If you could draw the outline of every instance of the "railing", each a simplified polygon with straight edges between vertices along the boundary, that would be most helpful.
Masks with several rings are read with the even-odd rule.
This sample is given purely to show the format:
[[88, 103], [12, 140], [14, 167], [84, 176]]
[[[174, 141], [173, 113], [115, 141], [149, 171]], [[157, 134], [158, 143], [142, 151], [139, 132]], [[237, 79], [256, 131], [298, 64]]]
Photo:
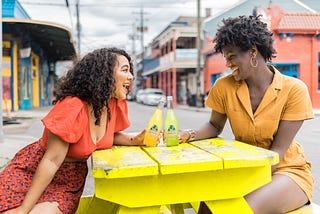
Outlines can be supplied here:
[[176, 60], [191, 59], [192, 59], [196, 60], [197, 58], [197, 49], [176, 49]]
[[153, 59], [149, 61], [149, 62], [144, 65], [144, 71], [147, 71], [155, 68], [159, 66], [160, 65], [160, 61], [159, 58], [155, 58], [157, 59]]

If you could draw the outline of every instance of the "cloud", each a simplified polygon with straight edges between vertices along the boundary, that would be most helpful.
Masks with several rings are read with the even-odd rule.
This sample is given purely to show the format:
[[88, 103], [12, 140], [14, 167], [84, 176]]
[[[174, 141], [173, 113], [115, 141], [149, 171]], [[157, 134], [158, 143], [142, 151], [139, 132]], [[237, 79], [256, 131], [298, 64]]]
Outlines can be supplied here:
[[[144, 33], [144, 44], [146, 45], [166, 27], [171, 22], [180, 16], [196, 16], [197, 1], [193, 0], [135, 0], [79, 0], [79, 14], [81, 29], [80, 37], [81, 43], [81, 52], [82, 54], [88, 51], [104, 46], [114, 46], [126, 48], [130, 51], [132, 48], [132, 40], [129, 40], [129, 35], [134, 33], [138, 35], [134, 30], [136, 26], [140, 26], [141, 22], [141, 9], [143, 6], [143, 14], [144, 26], [148, 26], [148, 32]], [[20, 2], [27, 12], [33, 19], [58, 23], [68, 27], [72, 30], [74, 39], [77, 40], [77, 30], [76, 26], [77, 22], [76, 0], [68, 0], [70, 6], [68, 11], [65, 0], [58, 0], [54, 1], [48, 0], [20, 0]], [[201, 0], [201, 12], [204, 17], [204, 8], [209, 7], [216, 13], [240, 0], [229, 0], [221, 3], [221, 0]], [[142, 49], [138, 38], [135, 45], [138, 53]]]

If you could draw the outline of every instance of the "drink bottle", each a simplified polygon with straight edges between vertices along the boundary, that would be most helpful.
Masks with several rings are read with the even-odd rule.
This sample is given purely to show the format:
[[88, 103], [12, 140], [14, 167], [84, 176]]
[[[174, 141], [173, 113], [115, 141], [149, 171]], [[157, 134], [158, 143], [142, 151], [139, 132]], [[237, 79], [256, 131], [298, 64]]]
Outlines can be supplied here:
[[167, 109], [165, 121], [165, 137], [166, 145], [169, 146], [175, 146], [179, 144], [178, 133], [178, 123], [176, 115], [173, 108], [173, 98], [172, 96], [168, 96], [167, 99]]
[[144, 145], [151, 146], [156, 146], [159, 139], [158, 138], [162, 129], [163, 119], [162, 117], [165, 100], [164, 98], [160, 100], [156, 110], [150, 119], [148, 125], [147, 130], [145, 134], [144, 141]]

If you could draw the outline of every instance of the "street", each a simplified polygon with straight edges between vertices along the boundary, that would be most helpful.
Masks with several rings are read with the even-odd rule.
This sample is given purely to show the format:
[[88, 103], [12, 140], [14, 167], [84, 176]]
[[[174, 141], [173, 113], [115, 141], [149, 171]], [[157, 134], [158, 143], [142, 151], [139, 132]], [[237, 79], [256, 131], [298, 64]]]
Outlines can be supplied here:
[[[304, 148], [306, 157], [313, 165], [313, 174], [315, 178], [313, 202], [320, 204], [320, 169], [319, 165], [320, 161], [320, 157], [319, 153], [320, 149], [320, 142], [319, 144], [320, 134], [319, 128], [320, 126], [320, 118], [318, 114], [314, 120], [305, 121], [302, 127], [296, 137], [296, 139]], [[175, 110], [179, 123], [179, 129], [185, 129], [192, 128], [196, 129], [209, 120], [211, 110], [202, 108], [203, 109], [192, 108], [185, 106], [178, 106]], [[133, 102], [128, 102], [129, 110], [129, 118], [132, 125], [124, 132], [139, 132], [145, 128], [148, 124], [149, 119], [157, 108], [153, 106], [147, 106]], [[17, 131], [10, 134], [14, 137], [21, 137], [22, 134], [28, 137], [38, 138], [41, 136], [43, 127], [39, 117], [31, 121], [25, 129], [14, 129]], [[94, 192], [93, 185], [93, 179], [90, 172], [88, 174], [87, 181], [83, 195], [92, 195]], [[233, 136], [229, 124], [227, 123], [225, 128], [221, 135], [223, 138], [233, 138]], [[88, 160], [89, 169], [91, 165], [91, 160]]]

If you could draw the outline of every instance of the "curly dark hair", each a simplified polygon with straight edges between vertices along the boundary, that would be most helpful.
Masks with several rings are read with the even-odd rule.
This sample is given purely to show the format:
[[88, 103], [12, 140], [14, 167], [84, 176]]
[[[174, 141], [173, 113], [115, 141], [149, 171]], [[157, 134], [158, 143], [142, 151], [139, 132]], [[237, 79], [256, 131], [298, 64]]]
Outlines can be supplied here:
[[231, 18], [223, 19], [223, 26], [219, 28], [214, 39], [215, 47], [216, 52], [222, 53], [222, 49], [226, 46], [235, 46], [239, 47], [243, 51], [247, 51], [252, 47], [256, 46], [261, 55], [264, 57], [265, 61], [271, 61], [272, 58], [275, 57], [276, 51], [273, 46], [274, 39], [273, 38], [273, 33], [268, 30], [267, 24], [261, 21], [260, 18], [262, 16], [240, 16], [235, 18]]
[[116, 48], [112, 48], [103, 48], [95, 50], [85, 55], [82, 59], [75, 61], [74, 66], [69, 70], [65, 76], [59, 79], [54, 92], [54, 100], [51, 102], [54, 104], [68, 96], [77, 97], [86, 102], [93, 107], [94, 115], [96, 119], [95, 124], [100, 126], [100, 120], [103, 108], [107, 106], [108, 120], [112, 116], [110, 115], [109, 102], [114, 92], [115, 88], [114, 70], [118, 63], [117, 56], [122, 55], [128, 59], [130, 66], [130, 71], [133, 75], [133, 70], [131, 58], [127, 52], [121, 49]]

